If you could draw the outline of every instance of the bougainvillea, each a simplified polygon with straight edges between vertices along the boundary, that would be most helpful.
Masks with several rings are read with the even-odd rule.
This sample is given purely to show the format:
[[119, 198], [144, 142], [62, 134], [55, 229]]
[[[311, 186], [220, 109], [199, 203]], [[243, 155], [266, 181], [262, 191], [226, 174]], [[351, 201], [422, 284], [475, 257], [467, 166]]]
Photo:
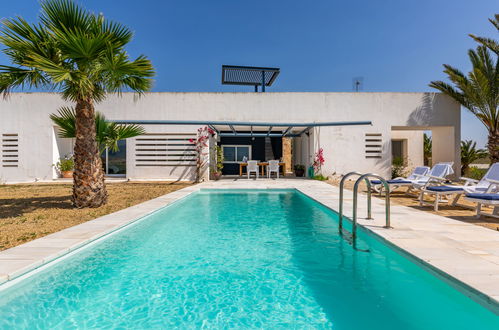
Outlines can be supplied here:
[[322, 148], [318, 148], [320, 149], [316, 152], [313, 164], [314, 169], [315, 173], [320, 173], [321, 171], [321, 169], [325, 161], [324, 157], [323, 150]]
[[195, 144], [196, 158], [196, 179], [195, 177], [196, 182], [201, 182], [201, 172], [203, 168], [204, 168], [208, 158], [207, 156], [209, 153], [208, 148], [208, 144], [209, 138], [215, 135], [214, 130], [207, 126], [198, 129], [196, 139], [189, 139], [189, 142]]

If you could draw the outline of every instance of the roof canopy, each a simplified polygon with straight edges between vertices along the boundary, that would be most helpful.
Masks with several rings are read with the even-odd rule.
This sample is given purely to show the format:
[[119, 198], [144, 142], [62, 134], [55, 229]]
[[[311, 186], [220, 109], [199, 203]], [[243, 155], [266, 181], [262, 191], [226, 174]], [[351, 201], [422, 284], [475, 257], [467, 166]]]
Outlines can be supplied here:
[[258, 86], [262, 86], [262, 92], [265, 86], [271, 86], [279, 74], [281, 69], [277, 68], [255, 67], [245, 66], [240, 66], [222, 65], [222, 84], [235, 85], [244, 85], [255, 86], [255, 91]]
[[296, 137], [309, 132], [313, 127], [336, 126], [349, 126], [372, 125], [371, 121], [328, 122], [295, 123], [279, 122], [251, 122], [229, 121], [189, 121], [181, 120], [177, 121], [173, 120], [116, 120], [115, 123], [122, 124], [157, 125], [201, 125], [208, 126], [214, 130], [220, 136], [256, 137]]

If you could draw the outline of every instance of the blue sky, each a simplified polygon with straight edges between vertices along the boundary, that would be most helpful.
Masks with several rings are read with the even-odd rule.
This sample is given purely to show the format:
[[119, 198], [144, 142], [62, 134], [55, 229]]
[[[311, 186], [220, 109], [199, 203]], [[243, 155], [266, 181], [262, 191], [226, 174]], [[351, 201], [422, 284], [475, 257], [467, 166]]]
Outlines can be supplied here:
[[[432, 80], [445, 79], [441, 64], [447, 63], [466, 71], [470, 67], [466, 52], [475, 43], [468, 37], [468, 33], [498, 38], [487, 18], [499, 11], [498, 0], [451, 0], [443, 1], [427, 0], [409, 1], [403, 0], [311, 1], [249, 0], [184, 0], [180, 1], [156, 0], [80, 0], [80, 4], [95, 12], [102, 12], [107, 17], [129, 26], [135, 33], [135, 37], [128, 49], [132, 56], [144, 54], [151, 58], [157, 71], [154, 91], [250, 91], [247, 87], [224, 86], [220, 84], [221, 64], [272, 66], [281, 67], [281, 75], [269, 91], [352, 91], [352, 78], [363, 76], [365, 92], [388, 92], [431, 91], [427, 84]], [[20, 15], [32, 22], [36, 20], [39, 9], [38, 0], [0, 1], [0, 16], [5, 18]], [[485, 146], [486, 130], [472, 115], [462, 110], [462, 138], [478, 140], [480, 146]], [[0, 54], [0, 63], [6, 64], [6, 58]]]

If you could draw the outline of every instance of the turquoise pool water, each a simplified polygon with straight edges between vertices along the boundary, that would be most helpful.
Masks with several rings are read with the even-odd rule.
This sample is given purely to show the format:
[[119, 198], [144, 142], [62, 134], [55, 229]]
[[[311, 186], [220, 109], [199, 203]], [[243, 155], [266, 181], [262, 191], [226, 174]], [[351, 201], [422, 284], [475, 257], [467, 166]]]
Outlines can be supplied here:
[[371, 249], [369, 253], [355, 251], [337, 233], [337, 214], [295, 191], [200, 191], [115, 234], [0, 293], [0, 329], [134, 328], [229, 328], [302, 329], [499, 329], [499, 317], [365, 233], [360, 232], [360, 246]]

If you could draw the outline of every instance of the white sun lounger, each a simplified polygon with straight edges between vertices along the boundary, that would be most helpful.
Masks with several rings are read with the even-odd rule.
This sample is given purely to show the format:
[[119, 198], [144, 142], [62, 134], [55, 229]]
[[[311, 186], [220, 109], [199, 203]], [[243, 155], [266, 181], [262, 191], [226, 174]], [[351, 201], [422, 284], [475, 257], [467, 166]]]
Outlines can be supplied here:
[[[476, 215], [478, 219], [482, 215], [499, 218], [499, 192], [498, 194], [499, 186], [499, 180], [488, 179], [490, 185], [485, 192], [481, 192], [465, 193], [465, 200], [476, 203]], [[487, 213], [482, 211], [482, 205], [487, 205], [493, 207], [492, 213]]]
[[[477, 194], [489, 192], [495, 192], [492, 182], [495, 181], [499, 181], [499, 163], [494, 163], [489, 169], [482, 179], [479, 181], [464, 177], [459, 178], [466, 183], [463, 185], [431, 185], [425, 186], [420, 195], [420, 205], [427, 204], [433, 205], [435, 211], [438, 211], [438, 206], [440, 202], [447, 202], [454, 206], [469, 207], [458, 203], [459, 198], [465, 193], [472, 194]], [[425, 194], [435, 196], [435, 199], [433, 203], [428, 203], [423, 200]], [[450, 203], [450, 196], [455, 195], [454, 199]]]
[[[413, 182], [417, 181], [418, 178], [425, 175], [429, 172], [430, 168], [427, 166], [417, 166], [407, 178], [402, 177], [398, 177], [387, 181], [387, 182], [390, 187], [390, 192], [400, 187], [405, 186], [412, 186]], [[382, 192], [383, 188], [382, 182], [379, 180], [371, 180], [370, 182], [373, 190], [377, 192]]]

